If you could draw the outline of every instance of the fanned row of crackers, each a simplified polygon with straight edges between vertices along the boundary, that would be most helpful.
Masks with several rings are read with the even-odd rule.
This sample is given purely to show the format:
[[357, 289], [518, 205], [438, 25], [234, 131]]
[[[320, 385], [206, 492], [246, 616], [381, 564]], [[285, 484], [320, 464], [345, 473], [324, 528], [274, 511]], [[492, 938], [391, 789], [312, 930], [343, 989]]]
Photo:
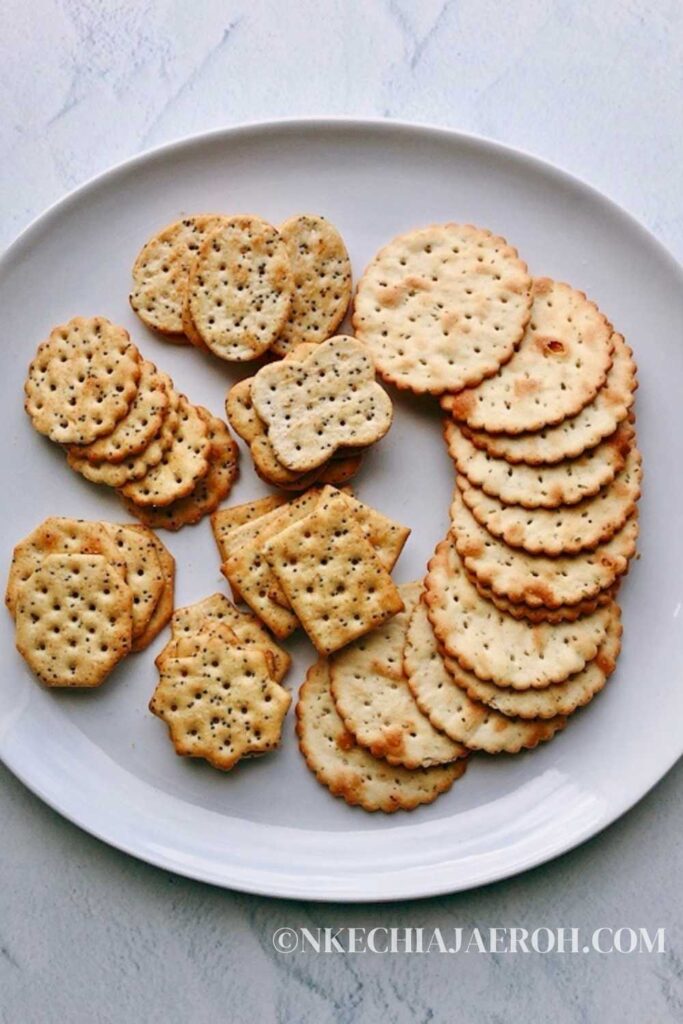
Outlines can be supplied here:
[[176, 340], [184, 340], [227, 361], [242, 362], [256, 358], [269, 350], [282, 357], [300, 342], [320, 343], [333, 334], [345, 315], [351, 296], [351, 267], [344, 242], [336, 228], [321, 216], [306, 214], [291, 217], [277, 228], [257, 216], [204, 214], [174, 222], [149, 239], [135, 260], [130, 303], [146, 325]]
[[78, 317], [54, 329], [40, 346], [27, 374], [25, 407], [37, 430], [66, 448], [68, 464], [89, 481], [116, 488], [130, 512], [148, 526], [174, 530], [197, 522], [214, 510], [230, 491], [238, 473], [238, 449], [225, 423], [201, 406], [194, 406], [184, 395], [177, 392], [170, 377], [143, 358], [125, 330], [100, 317], [88, 318]]
[[36, 675], [47, 687], [98, 687], [126, 654], [146, 648], [169, 621], [173, 610], [175, 560], [154, 533], [143, 525], [115, 524], [54, 517], [44, 521], [14, 548], [5, 601], [15, 621], [17, 648]]

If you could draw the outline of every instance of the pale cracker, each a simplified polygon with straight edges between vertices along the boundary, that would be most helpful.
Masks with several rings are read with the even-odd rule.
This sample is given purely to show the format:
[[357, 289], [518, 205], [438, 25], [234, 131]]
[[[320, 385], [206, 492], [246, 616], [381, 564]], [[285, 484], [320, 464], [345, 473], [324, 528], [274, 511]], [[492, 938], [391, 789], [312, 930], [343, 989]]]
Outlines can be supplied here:
[[134, 640], [131, 650], [138, 653], [148, 647], [170, 620], [174, 610], [175, 572], [175, 559], [154, 532], [139, 524], [130, 524], [129, 528], [149, 537], [155, 547], [164, 579], [164, 587], [153, 613], [144, 632]]
[[143, 507], [168, 505], [188, 495], [194, 488], [199, 480], [208, 473], [210, 445], [207, 426], [197, 409], [182, 394], [179, 399], [178, 410], [179, 422], [170, 447], [164, 454], [160, 462], [139, 480], [130, 482], [121, 488], [122, 495]]
[[530, 606], [524, 602], [515, 603], [493, 592], [482, 584], [473, 574], [466, 570], [469, 581], [474, 585], [481, 596], [501, 610], [516, 618], [525, 619], [533, 623], [547, 623], [573, 622], [585, 615], [590, 615], [599, 607], [609, 604], [618, 592], [620, 580], [611, 587], [601, 591], [592, 599], [584, 600], [573, 605], [562, 605], [555, 608], [548, 608], [543, 605]]
[[456, 419], [463, 420], [473, 429], [514, 434], [538, 430], [575, 415], [594, 398], [604, 383], [611, 364], [614, 344], [612, 327], [594, 303], [581, 292], [565, 284], [546, 278], [536, 278], [533, 285], [534, 298], [529, 322], [517, 352], [495, 375], [475, 388], [470, 388], [441, 403]]
[[264, 366], [252, 380], [251, 397], [256, 412], [266, 425], [269, 438], [277, 460], [290, 470], [304, 472], [320, 466], [343, 445], [367, 446], [381, 439], [391, 426], [393, 408], [389, 396], [375, 380], [374, 367], [364, 348], [353, 338], [338, 336], [323, 342], [301, 362], [284, 360]]
[[190, 265], [199, 247], [206, 237], [218, 228], [227, 218], [212, 214], [202, 214], [175, 221], [149, 239], [140, 252], [133, 266], [133, 288], [130, 295], [130, 305], [146, 325], [164, 334], [179, 335], [183, 333], [182, 311], [187, 296]]
[[[338, 653], [330, 661], [331, 691], [338, 714], [359, 745], [368, 749], [375, 756], [409, 769], [448, 763], [466, 755], [466, 749], [435, 729], [427, 717], [418, 708], [403, 671], [402, 656], [408, 623], [420, 596], [422, 586], [420, 582], [403, 585], [399, 591], [405, 607], [384, 629], [370, 632]], [[398, 664], [387, 671], [385, 665], [387, 657]]]
[[276, 534], [265, 544], [263, 551], [290, 604], [319, 653], [329, 654], [380, 624], [404, 606], [397, 588], [356, 520], [345, 495], [326, 487], [315, 508], [309, 515]]
[[291, 665], [291, 659], [288, 653], [274, 641], [253, 614], [238, 609], [222, 594], [216, 593], [190, 606], [178, 609], [174, 612], [171, 624], [172, 636], [176, 638], [193, 633], [203, 624], [210, 620], [228, 625], [241, 645], [263, 650], [271, 654], [273, 661], [273, 678], [280, 683]]
[[207, 427], [210, 446], [208, 472], [197, 483], [189, 495], [161, 508], [143, 508], [124, 498], [127, 509], [149, 527], [176, 531], [184, 526], [196, 524], [206, 515], [214, 512], [218, 505], [229, 493], [238, 475], [238, 449], [225, 424], [203, 407], [196, 405], [196, 410], [204, 421]]
[[165, 579], [157, 553], [156, 547], [148, 533], [142, 534], [128, 525], [118, 524], [102, 524], [115, 543], [119, 553], [119, 558], [126, 566], [125, 577], [133, 596], [132, 613], [132, 637], [134, 641], [146, 631], [165, 585]]
[[215, 540], [219, 550], [221, 561], [225, 561], [228, 555], [228, 551], [225, 542], [233, 530], [266, 514], [287, 503], [288, 499], [284, 496], [276, 495], [271, 495], [260, 499], [216, 511], [211, 515], [211, 525]]
[[459, 490], [456, 486], [451, 507], [452, 531], [457, 549], [468, 571], [474, 574], [483, 585], [511, 601], [552, 608], [574, 604], [593, 598], [602, 590], [609, 588], [627, 571], [630, 559], [635, 555], [638, 532], [638, 520], [635, 511], [619, 531], [608, 541], [589, 552], [556, 557], [533, 555], [510, 547], [490, 534], [476, 520], [462, 500]]
[[118, 568], [125, 580], [125, 567], [121, 562], [117, 548], [111, 535], [98, 523], [64, 517], [49, 517], [14, 547], [5, 598], [10, 613], [14, 616], [19, 588], [40, 566], [48, 554], [93, 554], [102, 555], [108, 563]]
[[290, 694], [270, 677], [265, 653], [257, 650], [227, 646], [220, 637], [208, 634], [201, 650], [190, 657], [169, 659], [165, 664], [150, 704], [150, 710], [167, 724], [172, 742], [179, 755], [203, 758], [217, 768], [229, 771], [242, 757], [265, 753], [275, 748], [280, 740], [283, 721], [291, 701]]
[[192, 265], [189, 284], [189, 314], [198, 335], [213, 354], [230, 361], [243, 361], [255, 358], [267, 350], [282, 331], [289, 315], [293, 289], [293, 281], [286, 247], [274, 227], [258, 217], [238, 216], [229, 219], [203, 242]]
[[66, 324], [54, 328], [45, 342], [41, 343], [29, 367], [25, 387], [25, 408], [37, 430], [56, 442], [64, 444], [88, 444], [100, 437], [111, 433], [116, 425], [127, 413], [136, 393], [141, 371], [141, 359], [126, 330], [101, 317], [88, 318], [76, 317]]
[[114, 567], [110, 566], [102, 555], [63, 553], [47, 555], [19, 590], [16, 606], [16, 647], [36, 675], [47, 687], [95, 687], [100, 685], [115, 666], [130, 650], [132, 622], [131, 614], [132, 600], [131, 590]]
[[[419, 601], [411, 616], [407, 632], [404, 653], [404, 670], [410, 690], [422, 713], [428, 717], [433, 727], [442, 731], [452, 740], [472, 750], [481, 750], [490, 754], [513, 753], [534, 747], [539, 743], [550, 739], [566, 725], [566, 719], [558, 715], [547, 721], [526, 721], [519, 717], [506, 717], [470, 696], [463, 680], [474, 677], [457, 666], [457, 672], [451, 675], [447, 669], [453, 662], [445, 663], [439, 651], [424, 601]], [[523, 698], [528, 693], [545, 694], [547, 690], [522, 692]]]
[[448, 789], [466, 771], [467, 759], [461, 758], [445, 765], [409, 770], [374, 757], [368, 750], [358, 745], [338, 714], [331, 696], [329, 666], [324, 659], [310, 667], [300, 691], [296, 709], [299, 746], [309, 768], [320, 782], [335, 796], [342, 797], [350, 806], [359, 806], [365, 810], [392, 813], [399, 810], [411, 810], [422, 804], [429, 804]]
[[398, 387], [437, 395], [474, 385], [497, 371], [513, 354], [529, 319], [531, 303], [531, 282], [526, 265], [507, 241], [475, 226], [448, 223], [411, 231], [394, 239], [377, 254], [358, 284], [354, 307], [353, 324], [358, 338], [368, 346], [380, 375]]
[[522, 464], [512, 465], [477, 448], [451, 420], [444, 420], [444, 434], [449, 453], [458, 469], [472, 484], [505, 504], [520, 505], [526, 508], [556, 508], [561, 505], [571, 505], [595, 494], [612, 481], [623, 467], [634, 437], [634, 431], [630, 424], [624, 422], [612, 436], [574, 460], [550, 465], [533, 466]]
[[636, 370], [632, 352], [621, 335], [614, 333], [613, 338], [614, 345], [613, 360], [604, 385], [600, 388], [592, 402], [587, 405], [576, 415], [565, 419], [557, 425], [535, 432], [516, 435], [492, 434], [466, 429], [467, 435], [476, 446], [487, 451], [493, 456], [515, 464], [522, 462], [532, 465], [551, 464], [575, 458], [599, 444], [604, 439], [613, 435], [619, 424], [625, 420], [633, 404], [637, 387]]
[[425, 585], [425, 596], [433, 629], [445, 652], [480, 678], [517, 689], [543, 687], [566, 679], [595, 657], [606, 636], [609, 609], [602, 608], [574, 623], [532, 624], [509, 616], [481, 597], [468, 578], [452, 537], [450, 536], [439, 544], [429, 565]]
[[331, 223], [321, 216], [301, 214], [290, 218], [279, 227], [280, 236], [287, 249], [293, 278], [293, 296], [288, 318], [272, 346], [273, 351], [280, 356], [286, 355], [295, 346], [302, 343], [320, 343], [333, 334], [343, 319], [350, 301], [352, 289], [350, 260], [341, 235]]
[[142, 452], [159, 433], [169, 405], [169, 396], [165, 385], [166, 375], [159, 373], [153, 363], [142, 359], [140, 377], [136, 394], [126, 414], [116, 425], [111, 433], [77, 449], [77, 454], [91, 462], [106, 462], [119, 463]]
[[446, 659], [446, 667], [457, 686], [465, 690], [471, 699], [479, 701], [503, 715], [529, 720], [545, 719], [550, 721], [557, 715], [566, 716], [589, 703], [596, 694], [601, 691], [615, 668], [620, 649], [622, 631], [619, 608], [614, 602], [610, 607], [606, 639], [598, 651], [595, 658], [580, 671], [561, 683], [551, 685], [542, 689], [520, 691], [481, 681], [473, 673], [465, 672], [455, 659]]

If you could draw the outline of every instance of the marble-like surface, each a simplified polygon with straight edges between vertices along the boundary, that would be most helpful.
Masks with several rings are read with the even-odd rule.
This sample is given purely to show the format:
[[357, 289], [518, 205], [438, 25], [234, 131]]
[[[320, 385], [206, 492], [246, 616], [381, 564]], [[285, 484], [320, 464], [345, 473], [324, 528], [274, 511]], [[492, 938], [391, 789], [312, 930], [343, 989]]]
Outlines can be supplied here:
[[[246, 1021], [326, 1022], [506, 1021], [522, 1016], [537, 1023], [683, 1020], [682, 851], [679, 836], [683, 767], [679, 764], [632, 813], [578, 851], [516, 879], [468, 894], [394, 906], [344, 907], [285, 903], [225, 892], [167, 875], [109, 849], [59, 818], [0, 768], [0, 1022]], [[41, 0], [6, 0], [3, 9], [0, 141], [0, 243], [7, 243], [30, 219], [72, 187], [129, 155], [189, 133], [254, 119], [315, 114], [397, 117], [439, 123], [490, 136], [553, 160], [602, 189], [641, 219], [679, 258], [683, 258], [680, 169], [683, 164], [683, 7], [675, 0], [603, 0], [596, 4], [566, 0], [319, 0]], [[277, 926], [361, 925], [496, 926], [666, 927], [664, 955], [353, 955], [275, 954], [270, 937]]]

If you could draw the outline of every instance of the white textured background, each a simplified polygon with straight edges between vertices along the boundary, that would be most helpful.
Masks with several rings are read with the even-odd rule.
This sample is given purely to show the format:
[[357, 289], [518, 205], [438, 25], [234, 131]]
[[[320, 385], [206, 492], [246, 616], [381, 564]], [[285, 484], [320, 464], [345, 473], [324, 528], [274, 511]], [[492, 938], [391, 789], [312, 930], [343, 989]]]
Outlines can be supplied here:
[[[683, 1021], [682, 845], [680, 839], [683, 769], [680, 764], [631, 814], [581, 849], [519, 878], [468, 894], [395, 906], [351, 907], [293, 904], [228, 893], [170, 876], [112, 851], [60, 819], [0, 768], [0, 1020], [5, 1024], [168, 1021], [326, 1024], [330, 1022], [505, 1022], [521, 1017], [535, 1022]], [[551, 159], [608, 193], [641, 220], [683, 260], [683, 4], [678, 0], [447, 0], [4, 0], [0, 38], [0, 243], [7, 243], [33, 216], [74, 186], [125, 157], [183, 135], [247, 120], [325, 113], [418, 119], [484, 134]], [[667, 952], [662, 956], [505, 956], [285, 956], [273, 953], [270, 935], [280, 925], [554, 926], [667, 927]]]

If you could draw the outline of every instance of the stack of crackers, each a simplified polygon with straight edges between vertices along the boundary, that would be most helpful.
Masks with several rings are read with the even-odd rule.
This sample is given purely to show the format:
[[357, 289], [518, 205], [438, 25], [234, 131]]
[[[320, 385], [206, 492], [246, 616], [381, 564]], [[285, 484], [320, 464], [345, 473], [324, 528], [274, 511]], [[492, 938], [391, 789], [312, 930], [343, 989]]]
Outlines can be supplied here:
[[401, 596], [390, 574], [411, 531], [354, 498], [349, 492], [329, 486], [312, 488], [294, 500], [274, 496], [216, 512], [211, 521], [222, 561], [221, 569], [235, 593], [278, 638], [286, 638], [301, 624], [319, 653], [329, 654], [389, 619], [404, 607]]
[[192, 405], [184, 395], [177, 393], [171, 379], [142, 356], [125, 330], [100, 317], [88, 318], [78, 317], [52, 331], [48, 339], [41, 344], [27, 374], [25, 407], [38, 431], [66, 447], [68, 464], [88, 480], [116, 488], [129, 510], [148, 526], [173, 530], [195, 522], [214, 510], [229, 492], [237, 475], [238, 451], [225, 423], [202, 407]]
[[193, 216], [172, 223], [149, 239], [139, 254], [133, 268], [132, 307], [146, 325], [174, 340], [183, 340], [222, 359], [239, 362], [253, 359], [268, 351], [282, 357], [300, 342], [321, 342], [332, 335], [344, 317], [351, 297], [351, 269], [346, 248], [338, 230], [321, 216], [306, 214], [291, 217], [277, 229], [260, 217], [248, 215], [230, 216], [210, 214]]
[[215, 594], [198, 603], [175, 611], [171, 620], [172, 638], [156, 659], [159, 681], [149, 705], [151, 711], [167, 724], [177, 754], [205, 759], [215, 767], [229, 771], [240, 759], [267, 753], [279, 744], [283, 722], [292, 699], [281, 683], [290, 665], [289, 655], [276, 644], [254, 616], [238, 609], [221, 594]]
[[141, 525], [116, 524], [61, 518], [48, 518], [15, 547], [6, 592], [6, 604], [15, 621], [17, 648], [40, 680], [48, 687], [98, 687], [119, 661], [131, 651], [140, 651], [147, 647], [172, 616], [175, 572], [175, 560], [151, 530]]
[[257, 474], [266, 482], [286, 490], [304, 490], [314, 482], [339, 486], [353, 478], [360, 468], [363, 452], [386, 434], [392, 422], [392, 404], [387, 394], [376, 382], [373, 362], [360, 344], [353, 338], [338, 335], [319, 344], [303, 343], [291, 350], [281, 362], [265, 366], [253, 377], [238, 382], [229, 391], [226, 403], [227, 418], [235, 431], [248, 444]]

